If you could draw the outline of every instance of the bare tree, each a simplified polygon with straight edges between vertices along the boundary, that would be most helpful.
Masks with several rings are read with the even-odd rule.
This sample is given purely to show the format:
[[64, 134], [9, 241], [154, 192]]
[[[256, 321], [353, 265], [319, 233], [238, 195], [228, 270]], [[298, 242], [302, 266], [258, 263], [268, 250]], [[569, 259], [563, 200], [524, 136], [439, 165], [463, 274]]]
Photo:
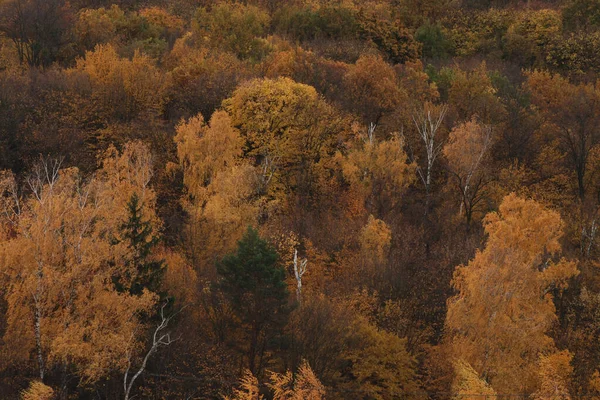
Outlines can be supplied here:
[[[424, 109], [413, 112], [413, 121], [417, 129], [420, 145], [423, 146], [426, 157], [426, 164], [424, 168], [418, 165], [416, 167], [418, 175], [425, 187], [426, 193], [426, 213], [427, 215], [429, 204], [429, 199], [432, 177], [432, 172], [437, 158], [441, 152], [445, 142], [439, 138], [438, 132], [449, 107], [445, 105], [437, 107], [427, 104], [422, 108]], [[406, 143], [409, 149], [409, 159], [415, 162], [415, 156], [409, 140], [404, 137]]]
[[131, 360], [132, 356], [130, 352], [128, 359], [128, 366], [125, 372], [123, 382], [125, 395], [124, 396], [124, 400], [129, 400], [131, 391], [134, 383], [145, 370], [149, 359], [153, 354], [157, 352], [160, 347], [169, 346], [180, 338], [171, 339], [171, 333], [165, 331], [167, 328], [169, 323], [183, 308], [177, 312], [172, 314], [169, 316], [165, 316], [164, 310], [170, 301], [166, 300], [161, 307], [160, 312], [161, 321], [154, 330], [152, 337], [152, 345], [144, 357], [141, 365], [133, 376], [129, 380], [129, 374], [131, 367]]
[[367, 129], [366, 136], [362, 134], [361, 135], [361, 136], [363, 140], [366, 144], [373, 145], [375, 140], [375, 136], [374, 135], [376, 127], [377, 129], [377, 124], [371, 122], [368, 126]]
[[308, 259], [304, 259], [299, 262], [298, 257], [298, 252], [295, 248], [294, 255], [294, 270], [295, 276], [297, 283], [297, 287], [296, 291], [298, 304], [302, 304], [301, 303], [302, 277], [306, 271]]

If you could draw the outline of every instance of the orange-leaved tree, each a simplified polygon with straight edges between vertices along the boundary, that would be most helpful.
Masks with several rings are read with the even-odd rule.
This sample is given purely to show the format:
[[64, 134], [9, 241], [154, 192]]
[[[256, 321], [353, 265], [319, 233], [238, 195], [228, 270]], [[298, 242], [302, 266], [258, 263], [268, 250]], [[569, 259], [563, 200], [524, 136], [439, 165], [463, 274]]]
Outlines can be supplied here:
[[[139, 315], [152, 313], [157, 296], [145, 288], [135, 294], [118, 289], [113, 277], [122, 277], [121, 284], [130, 288], [139, 278], [136, 264], [126, 261], [135, 257], [127, 240], [123, 240], [123, 224], [127, 219], [129, 198], [136, 194], [144, 206], [138, 210], [150, 224], [157, 227], [157, 219], [154, 213], [154, 194], [148, 186], [151, 175], [150, 157], [146, 147], [137, 142], [126, 146], [122, 154], [113, 149], [107, 153], [103, 167], [86, 182], [73, 167], [61, 169], [59, 161], [42, 160], [26, 180], [24, 189], [20, 189], [13, 175], [3, 174], [2, 195], [11, 200], [2, 203], [4, 235], [0, 244], [1, 267], [7, 305], [7, 327], [3, 337], [8, 365], [21, 362], [35, 364], [41, 382], [61, 365], [66, 372], [75, 372], [83, 383], [95, 382], [113, 371], [126, 368], [130, 354], [140, 346], [137, 334], [142, 326]], [[30, 193], [27, 197], [20, 194], [25, 190]]]
[[557, 352], [553, 339], [546, 334], [556, 317], [551, 289], [566, 288], [567, 280], [578, 273], [575, 263], [558, 258], [561, 252], [559, 241], [562, 234], [563, 223], [558, 213], [547, 209], [533, 200], [526, 200], [511, 194], [504, 198], [498, 212], [488, 214], [485, 219], [485, 230], [488, 235], [486, 246], [465, 266], [457, 267], [452, 284], [459, 293], [449, 300], [446, 324], [446, 333], [456, 358], [466, 361], [487, 382], [499, 393], [532, 393], [539, 389], [539, 357]]

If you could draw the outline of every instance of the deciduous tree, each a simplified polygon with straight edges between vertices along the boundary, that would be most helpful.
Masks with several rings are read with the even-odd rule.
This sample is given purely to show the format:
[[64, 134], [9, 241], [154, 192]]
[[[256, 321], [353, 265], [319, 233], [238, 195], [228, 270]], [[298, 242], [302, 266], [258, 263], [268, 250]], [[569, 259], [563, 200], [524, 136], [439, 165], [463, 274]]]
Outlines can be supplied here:
[[562, 250], [559, 241], [562, 234], [563, 223], [558, 213], [547, 209], [532, 200], [524, 200], [512, 194], [504, 198], [497, 213], [490, 213], [485, 219], [485, 228], [488, 238], [485, 248], [477, 253], [468, 265], [457, 267], [452, 284], [459, 293], [449, 300], [446, 323], [447, 335], [452, 344], [455, 357], [460, 358], [467, 362], [499, 393], [534, 393], [539, 387], [537, 372], [539, 356], [556, 352], [554, 343], [547, 333], [556, 316], [550, 288], [564, 288], [568, 279], [578, 273], [575, 263], [560, 259], [556, 260]]

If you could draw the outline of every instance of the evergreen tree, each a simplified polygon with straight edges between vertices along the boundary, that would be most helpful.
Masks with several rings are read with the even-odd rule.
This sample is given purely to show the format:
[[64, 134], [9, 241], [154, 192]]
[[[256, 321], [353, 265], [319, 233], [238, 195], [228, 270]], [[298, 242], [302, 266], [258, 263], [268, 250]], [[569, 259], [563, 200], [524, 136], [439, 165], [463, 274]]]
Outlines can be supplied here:
[[235, 252], [227, 255], [217, 264], [217, 269], [222, 278], [219, 287], [229, 300], [240, 323], [240, 329], [242, 338], [240, 345], [242, 352], [247, 359], [249, 370], [255, 375], [260, 373], [264, 366], [266, 352], [276, 334], [285, 323], [287, 312], [287, 304], [288, 292], [285, 280], [285, 271], [279, 264], [279, 258], [277, 252], [268, 242], [261, 238], [256, 230], [250, 227], [239, 242]]
[[160, 239], [159, 236], [155, 235], [150, 221], [144, 220], [142, 215], [143, 205], [135, 192], [131, 197], [127, 204], [128, 214], [128, 220], [121, 225], [121, 229], [124, 239], [127, 243], [131, 251], [132, 257], [127, 261], [133, 274], [129, 288], [130, 294], [140, 295], [145, 287], [152, 292], [158, 293], [160, 288], [160, 283], [164, 268], [164, 260], [157, 260], [152, 258], [152, 252]]

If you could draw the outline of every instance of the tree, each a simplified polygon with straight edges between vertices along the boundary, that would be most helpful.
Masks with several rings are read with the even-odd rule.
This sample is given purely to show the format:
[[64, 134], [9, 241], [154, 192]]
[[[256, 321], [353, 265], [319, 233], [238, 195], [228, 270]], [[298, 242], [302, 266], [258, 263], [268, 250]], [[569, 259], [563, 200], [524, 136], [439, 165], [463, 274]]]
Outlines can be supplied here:
[[308, 261], [307, 259], [303, 259], [298, 262], [297, 249], [295, 249], [294, 252], [293, 267], [294, 265], [294, 273], [297, 284], [296, 293], [298, 303], [301, 304], [302, 279], [302, 278], [306, 271]]
[[68, 43], [68, 35], [72, 17], [68, 1], [62, 0], [8, 0], [0, 3], [0, 30], [13, 41], [17, 49], [20, 61], [31, 66], [48, 66], [67, 54], [61, 54]]
[[357, 273], [361, 278], [361, 282], [367, 282], [372, 284], [378, 280], [383, 280], [384, 275], [381, 270], [384, 268], [388, 260], [389, 253], [392, 236], [392, 232], [385, 222], [374, 218], [373, 215], [369, 215], [367, 223], [360, 232], [360, 268]]
[[124, 205], [109, 200], [106, 183], [97, 178], [86, 184], [81, 184], [76, 170], [70, 169], [59, 170], [60, 163], [47, 161], [40, 164], [28, 180], [31, 197], [22, 200], [12, 205], [14, 237], [1, 243], [0, 252], [4, 260], [2, 267], [6, 280], [9, 324], [4, 336], [5, 343], [13, 345], [18, 343], [19, 347], [12, 350], [15, 362], [35, 350], [40, 380], [44, 380], [56, 365], [73, 366], [83, 382], [95, 382], [113, 369], [123, 367], [125, 353], [138, 346], [136, 331], [140, 328], [139, 313], [151, 311], [156, 296], [145, 289], [138, 297], [120, 293], [112, 285], [111, 277], [128, 267], [122, 263], [129, 251], [111, 242], [110, 237], [118, 234], [118, 225], [107, 218], [111, 213], [117, 214]]
[[343, 175], [350, 185], [350, 189], [360, 202], [363, 208], [381, 219], [395, 210], [402, 200], [402, 196], [408, 187], [415, 179], [415, 163], [408, 163], [408, 157], [404, 150], [405, 139], [396, 136], [384, 141], [377, 140], [373, 131], [369, 130], [368, 135], [363, 136], [363, 140], [356, 143], [354, 148], [349, 151], [347, 157], [337, 156], [340, 162]]
[[160, 292], [160, 283], [162, 275], [164, 271], [164, 265], [162, 260], [153, 259], [153, 250], [158, 243], [160, 238], [154, 234], [151, 221], [144, 220], [142, 216], [143, 204], [140, 204], [140, 198], [135, 192], [127, 203], [128, 217], [126, 221], [122, 224], [120, 228], [122, 232], [123, 239], [127, 244], [131, 255], [126, 262], [131, 264], [134, 275], [128, 279], [131, 281], [128, 289], [131, 294], [137, 295], [141, 295], [145, 289], [149, 290], [156, 293]]
[[262, 38], [265, 34], [270, 23], [269, 14], [255, 6], [238, 3], [219, 2], [209, 9], [199, 8], [193, 20], [193, 28], [199, 39], [209, 40], [209, 45], [229, 51], [235, 54], [241, 59], [259, 60], [265, 55], [267, 48]]
[[471, 71], [464, 71], [460, 69], [454, 69], [453, 77], [448, 94], [448, 102], [451, 106], [450, 113], [454, 118], [456, 122], [462, 122], [470, 120], [475, 116], [484, 124], [491, 124], [496, 123], [501, 120], [505, 112], [502, 104], [500, 100], [496, 95], [496, 90], [492, 84], [487, 67], [484, 61], [478, 67]]
[[[84, 183], [76, 169], [61, 169], [58, 161], [42, 160], [26, 181], [30, 195], [23, 198], [14, 177], [2, 185], [3, 210], [2, 225], [11, 232], [0, 243], [0, 253], [7, 306], [7, 326], [3, 338], [9, 364], [29, 361], [30, 354], [34, 354], [40, 382], [57, 373], [75, 373], [83, 384], [92, 384], [116, 370], [125, 369], [128, 353], [135, 352], [140, 344], [138, 335], [143, 325], [140, 316], [152, 312], [157, 296], [145, 288], [139, 295], [119, 292], [111, 281], [114, 276], [135, 277], [135, 271], [124, 261], [133, 256], [130, 248], [122, 242], [113, 240], [121, 234], [120, 226], [127, 213], [126, 202], [136, 191], [146, 204], [141, 212], [146, 220], [155, 221], [152, 190], [146, 186], [149, 179], [147, 149], [139, 144], [128, 144], [121, 153], [109, 151], [100, 170]], [[124, 285], [131, 285], [131, 280], [124, 280]]]
[[270, 244], [261, 238], [256, 230], [250, 227], [239, 242], [236, 251], [223, 257], [217, 264], [218, 273], [222, 278], [218, 286], [228, 298], [240, 323], [243, 340], [240, 346], [248, 369], [255, 374], [261, 373], [267, 360], [267, 350], [271, 345], [270, 340], [284, 324], [287, 312], [287, 304], [288, 292], [285, 280], [285, 271], [278, 265], [278, 254]]
[[569, 400], [571, 399], [568, 388], [573, 369], [571, 365], [572, 355], [566, 350], [546, 356], [540, 356], [539, 369], [540, 387], [533, 397], [535, 400], [548, 400], [552, 399]]
[[182, 122], [176, 128], [177, 133], [174, 139], [177, 146], [179, 165], [183, 173], [183, 183], [186, 189], [182, 204], [188, 215], [185, 237], [191, 258], [197, 267], [205, 268], [214, 265], [214, 260], [232, 250], [248, 225], [256, 223], [258, 210], [254, 198], [257, 191], [257, 172], [242, 156], [243, 141], [238, 130], [233, 128], [231, 119], [227, 113], [220, 111], [213, 114], [209, 123], [205, 123], [201, 115]]
[[512, 194], [504, 198], [497, 213], [491, 213], [486, 216], [484, 224], [488, 238], [485, 248], [477, 253], [468, 265], [456, 268], [452, 284], [459, 293], [449, 300], [446, 322], [446, 334], [451, 343], [455, 357], [461, 358], [466, 362], [499, 393], [533, 393], [538, 387], [537, 365], [540, 355], [557, 352], [554, 343], [547, 333], [556, 317], [552, 295], [548, 292], [552, 288], [565, 288], [568, 279], [578, 273], [575, 263], [561, 259], [554, 261], [561, 251], [559, 240], [562, 234], [563, 223], [558, 213], [547, 209], [532, 200], [524, 200]]
[[474, 211], [483, 198], [482, 192], [489, 179], [481, 168], [492, 145], [492, 128], [488, 125], [482, 125], [475, 120], [471, 120], [456, 127], [450, 132], [448, 141], [442, 150], [448, 162], [449, 168], [456, 181], [461, 197], [460, 213], [465, 213], [467, 228], [470, 226]]
[[273, 372], [270, 377], [271, 383], [268, 385], [274, 393], [273, 400], [323, 400], [325, 397], [325, 388], [316, 376], [306, 361], [303, 361], [299, 368], [295, 378], [289, 370], [284, 374]]
[[344, 134], [343, 120], [333, 107], [322, 99], [313, 87], [295, 82], [288, 78], [273, 79], [259, 79], [253, 80], [238, 88], [231, 97], [224, 102], [225, 108], [230, 115], [234, 127], [238, 128], [245, 143], [244, 153], [248, 157], [254, 157], [257, 165], [262, 166], [273, 178], [265, 188], [269, 194], [281, 196], [281, 191], [296, 193], [304, 198], [308, 197], [315, 192], [315, 183], [321, 166], [319, 162], [334, 154]]
[[373, 15], [368, 15], [362, 10], [357, 14], [357, 19], [359, 23], [359, 36], [363, 39], [368, 40], [375, 44], [380, 51], [394, 64], [400, 64], [417, 60], [420, 55], [420, 43], [416, 41], [408, 29], [385, 20], [375, 18]]
[[554, 137], [558, 138], [560, 142], [560, 149], [568, 155], [568, 165], [574, 170], [577, 180], [577, 192], [581, 201], [585, 198], [587, 186], [587, 174], [591, 150], [600, 142], [600, 92], [596, 84], [573, 84], [563, 77], [540, 71], [535, 71], [528, 74], [526, 85], [532, 96], [532, 103], [537, 106], [543, 117], [545, 122], [542, 128], [550, 136], [549, 141]]
[[399, 395], [407, 395], [414, 394], [418, 389], [418, 385], [415, 370], [415, 360], [406, 349], [406, 340], [378, 328], [359, 316], [354, 327], [357, 331], [359, 342], [350, 347], [343, 355], [346, 361], [350, 363], [349, 369], [341, 373], [342, 386], [358, 394], [364, 398], [370, 398], [380, 400], [390, 400]]
[[406, 95], [398, 84], [399, 80], [393, 67], [384, 61], [380, 56], [370, 55], [364, 55], [357, 60], [355, 65], [350, 67], [344, 77], [345, 91], [347, 99], [350, 101], [352, 110], [363, 118], [363, 123], [378, 125], [384, 116], [399, 107], [401, 103], [406, 102]]
[[444, 141], [440, 136], [441, 132], [439, 132], [448, 109], [446, 105], [438, 106], [426, 102], [423, 109], [413, 112], [413, 121], [416, 127], [418, 136], [413, 143], [405, 137], [405, 141], [409, 150], [409, 160], [415, 163], [416, 149], [425, 154], [425, 166], [421, 167], [417, 162], [416, 167], [417, 173], [425, 188], [426, 194], [426, 206], [425, 215], [429, 210], [429, 200], [432, 183], [433, 170], [437, 159], [443, 148]]
[[[291, 370], [284, 373], [270, 372], [270, 382], [266, 384], [273, 393], [273, 400], [323, 400], [325, 397], [325, 388], [316, 376], [306, 361], [303, 361], [296, 374], [292, 374]], [[233, 398], [225, 396], [223, 400], [260, 400], [264, 397], [260, 394], [258, 380], [250, 371], [246, 370], [240, 382], [241, 389], [235, 389]]]
[[168, 78], [171, 83], [169, 90], [169, 100], [167, 107], [170, 117], [175, 120], [181, 116], [189, 118], [201, 113], [206, 121], [209, 121], [214, 111], [219, 108], [223, 100], [229, 97], [240, 83], [252, 76], [246, 64], [232, 54], [219, 49], [196, 48], [190, 43], [189, 35], [175, 41], [173, 48], [166, 58], [165, 63], [168, 70]]
[[234, 389], [234, 396], [232, 397], [225, 396], [223, 400], [261, 400], [265, 398], [260, 394], [260, 392], [258, 385], [258, 379], [250, 371], [246, 369], [241, 380], [240, 385], [240, 389]]
[[153, 60], [143, 53], [136, 51], [131, 60], [120, 57], [112, 44], [96, 45], [93, 51], [87, 51], [84, 58], [78, 59], [76, 67], [72, 70], [87, 75], [90, 85], [91, 93], [88, 95], [98, 102], [96, 109], [102, 119], [129, 121], [142, 114], [155, 116], [161, 112], [165, 102], [167, 83], [164, 76], [156, 67]]
[[176, 338], [172, 338], [171, 333], [165, 331], [168, 327], [169, 323], [176, 314], [177, 313], [167, 316], [165, 314], [165, 309], [169, 301], [165, 301], [160, 310], [160, 321], [154, 329], [152, 336], [152, 342], [149, 349], [146, 353], [138, 370], [130, 378], [129, 376], [132, 360], [132, 354], [128, 353], [128, 364], [123, 377], [124, 399], [129, 400], [130, 398], [131, 391], [135, 382], [146, 369], [149, 360], [152, 355], [157, 352], [160, 347], [169, 346], [178, 339]]
[[21, 392], [21, 400], [51, 400], [55, 397], [55, 393], [53, 389], [49, 386], [45, 385], [39, 381], [32, 381], [29, 386], [28, 389]]

